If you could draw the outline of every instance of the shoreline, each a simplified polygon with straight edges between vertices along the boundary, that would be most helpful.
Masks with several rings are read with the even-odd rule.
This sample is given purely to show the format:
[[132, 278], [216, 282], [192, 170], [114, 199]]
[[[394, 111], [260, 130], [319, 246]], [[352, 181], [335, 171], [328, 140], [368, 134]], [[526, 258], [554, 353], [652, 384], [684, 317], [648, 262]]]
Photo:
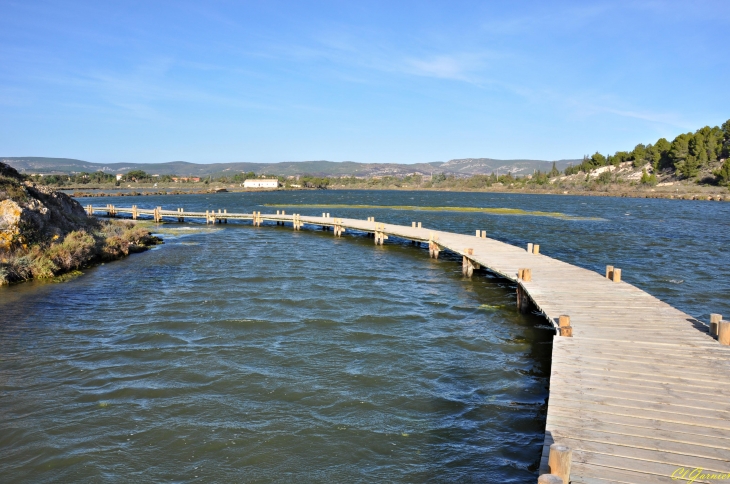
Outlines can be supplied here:
[[64, 282], [82, 274], [82, 270], [97, 266], [104, 263], [124, 259], [132, 254], [144, 252], [157, 245], [164, 244], [163, 239], [154, 235], [146, 228], [146, 224], [125, 220], [103, 220], [67, 234], [62, 238], [48, 242], [34, 244], [22, 250], [9, 251], [0, 258], [0, 287], [34, 281]]
[[[709, 201], [730, 201], [730, 191], [726, 190], [722, 193], [716, 187], [709, 187], [705, 190], [698, 186], [694, 191], [685, 189], [672, 191], [653, 188], [649, 189], [629, 190], [608, 189], [600, 190], [582, 190], [568, 189], [542, 190], [508, 189], [501, 188], [493, 189], [458, 189], [407, 187], [393, 187], [371, 188], [336, 186], [325, 189], [335, 191], [347, 190], [368, 191], [412, 191], [435, 192], [513, 194], [577, 196], [652, 199], [663, 199]], [[91, 198], [141, 196], [198, 195], [202, 194], [213, 195], [224, 193], [252, 193], [294, 191], [316, 191], [321, 189], [311, 188], [284, 188], [276, 190], [268, 189], [237, 189], [233, 187], [217, 187], [215, 189], [182, 191], [178, 189], [157, 188], [156, 190], [141, 188], [131, 192], [115, 192], [115, 189], [99, 188], [90, 188], [85, 190], [92, 190], [96, 192], [82, 191], [76, 191], [69, 194], [74, 198]], [[227, 191], [214, 191], [221, 188]], [[74, 188], [63, 190], [69, 192]]]

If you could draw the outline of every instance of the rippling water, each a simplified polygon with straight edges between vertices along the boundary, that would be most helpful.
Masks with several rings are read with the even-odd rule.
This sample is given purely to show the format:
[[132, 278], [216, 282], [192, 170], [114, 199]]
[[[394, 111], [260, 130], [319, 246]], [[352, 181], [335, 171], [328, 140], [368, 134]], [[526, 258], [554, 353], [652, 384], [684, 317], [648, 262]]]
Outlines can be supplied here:
[[[380, 248], [364, 237], [351, 234], [337, 240], [328, 232], [233, 224], [212, 226], [171, 224], [164, 226], [165, 246], [87, 271], [83, 276], [64, 284], [28, 283], [0, 289], [0, 480], [8, 482], [133, 481], [215, 482], [434, 481], [534, 482], [542, 443], [552, 334], [537, 315], [517, 315], [513, 286], [479, 270], [471, 280], [462, 278], [460, 261], [447, 255], [433, 262], [424, 250], [393, 239]], [[730, 204], [686, 201], [448, 193], [326, 191], [96, 199], [81, 202], [193, 209], [266, 210], [261, 204], [356, 204], [502, 207], [559, 212], [601, 220], [582, 220], [486, 214], [337, 208], [330, 214], [408, 224], [415, 219], [425, 226], [471, 234], [479, 227], [495, 238], [514, 244], [541, 243], [541, 252], [598, 271], [609, 262], [623, 269], [623, 278], [695, 316], [705, 318], [709, 312], [730, 313], [728, 305]], [[312, 216], [326, 210], [299, 208], [297, 212]]]

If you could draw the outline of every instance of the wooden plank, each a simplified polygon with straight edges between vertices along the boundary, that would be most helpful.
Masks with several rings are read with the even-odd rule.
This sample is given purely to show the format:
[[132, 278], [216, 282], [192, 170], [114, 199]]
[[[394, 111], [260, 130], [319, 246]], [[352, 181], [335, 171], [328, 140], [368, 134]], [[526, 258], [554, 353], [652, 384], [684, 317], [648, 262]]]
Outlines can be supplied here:
[[[592, 459], [582, 455], [580, 461], [572, 461], [571, 484], [585, 483], [590, 484], [603, 484], [607, 483], [622, 484], [666, 484], [672, 482], [687, 482], [687, 479], [672, 480], [671, 475], [676, 469], [671, 470], [669, 475], [652, 472], [657, 470], [666, 472], [670, 468], [653, 469], [645, 470], [636, 465], [632, 467], [639, 467], [633, 470], [621, 469], [610, 466], [614, 464], [614, 460], [594, 456]], [[547, 472], [547, 459], [544, 459], [544, 466], [541, 472]], [[710, 481], [698, 480], [694, 482], [706, 483]], [[584, 462], [589, 459], [592, 462]], [[715, 484], [719, 481], [712, 481]]]
[[648, 408], [640, 405], [632, 405], [620, 402], [608, 403], [597, 403], [572, 400], [558, 396], [550, 396], [549, 401], [549, 407], [571, 409], [575, 411], [593, 413], [601, 416], [610, 415], [629, 417], [636, 419], [671, 423], [697, 427], [717, 429], [723, 432], [730, 432], [730, 420], [725, 419], [722, 415], [718, 416], [714, 413], [707, 412], [701, 415]]
[[582, 442], [589, 442], [598, 446], [602, 444], [625, 448], [621, 453], [631, 453], [633, 449], [644, 451], [652, 451], [660, 453], [669, 453], [689, 457], [718, 461], [725, 463], [730, 463], [730, 452], [725, 448], [695, 445], [689, 443], [658, 439], [646, 436], [620, 434], [592, 429], [577, 428], [573, 426], [564, 426], [559, 429], [555, 428], [551, 430], [553, 440], [559, 442], [573, 440], [580, 441], [579, 448], [591, 450]]
[[717, 435], [709, 436], [697, 433], [689, 429], [669, 424], [663, 426], [655, 425], [650, 422], [649, 426], [633, 425], [645, 423], [627, 419], [623, 422], [605, 422], [589, 416], [581, 416], [568, 417], [558, 411], [549, 413], [546, 422], [546, 430], [561, 430], [578, 428], [629, 436], [654, 439], [662, 441], [667, 441], [717, 449], [730, 450], [730, 435], [719, 436]]

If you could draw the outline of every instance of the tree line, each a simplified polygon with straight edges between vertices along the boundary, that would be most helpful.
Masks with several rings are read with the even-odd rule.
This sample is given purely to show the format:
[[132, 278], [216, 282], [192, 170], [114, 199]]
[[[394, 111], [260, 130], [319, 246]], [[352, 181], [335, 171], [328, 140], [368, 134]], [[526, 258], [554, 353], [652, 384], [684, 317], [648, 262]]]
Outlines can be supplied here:
[[618, 151], [612, 155], [605, 156], [598, 152], [590, 156], [584, 156], [581, 164], [567, 167], [563, 173], [571, 175], [610, 165], [617, 165], [630, 160], [636, 168], [643, 167], [649, 164], [653, 172], [673, 172], [680, 177], [686, 179], [694, 179], [699, 175], [701, 170], [706, 169], [717, 161], [725, 160], [720, 169], [713, 173], [718, 183], [727, 185], [730, 180], [730, 119], [718, 127], [712, 127], [706, 126], [694, 132], [680, 134], [670, 143], [667, 139], [661, 138], [654, 143], [646, 145], [640, 144], [636, 145], [632, 151]]

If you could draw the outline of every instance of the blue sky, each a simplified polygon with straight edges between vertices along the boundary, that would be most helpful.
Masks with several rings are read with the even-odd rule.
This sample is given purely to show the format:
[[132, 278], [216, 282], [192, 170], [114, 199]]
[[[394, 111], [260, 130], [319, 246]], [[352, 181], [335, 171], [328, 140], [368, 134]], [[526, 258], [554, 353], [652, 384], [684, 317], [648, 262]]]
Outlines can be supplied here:
[[730, 65], [727, 48], [730, 31], [730, 2], [533, 2], [385, 1], [281, 2], [205, 1], [50, 2], [0, 0], [0, 155], [70, 157], [99, 162], [158, 162], [181, 160], [196, 162], [266, 162], [316, 160], [413, 163], [468, 157], [564, 159], [600, 151], [613, 152], [709, 125], [719, 125], [730, 117]]

